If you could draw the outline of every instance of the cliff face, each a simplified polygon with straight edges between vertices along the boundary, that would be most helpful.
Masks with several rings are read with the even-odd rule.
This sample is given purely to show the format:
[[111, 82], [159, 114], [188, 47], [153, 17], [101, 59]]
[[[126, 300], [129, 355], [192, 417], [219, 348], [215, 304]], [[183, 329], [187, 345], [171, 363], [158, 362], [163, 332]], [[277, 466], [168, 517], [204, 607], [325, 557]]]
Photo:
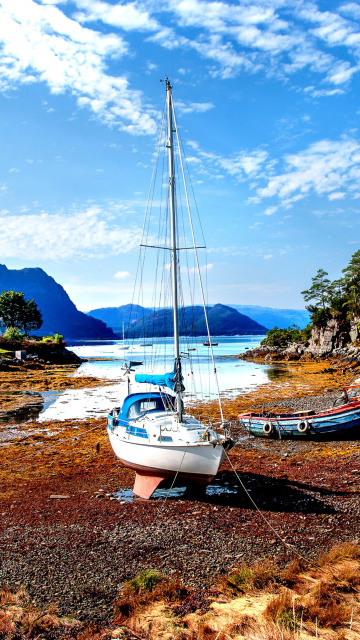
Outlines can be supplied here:
[[27, 268], [19, 270], [11, 270], [4, 265], [0, 265], [0, 292], [12, 290], [24, 293], [26, 299], [34, 299], [42, 314], [43, 324], [40, 330], [34, 333], [41, 335], [51, 334], [55, 332], [62, 334], [67, 338], [81, 339], [92, 338], [106, 338], [111, 339], [115, 337], [113, 331], [103, 322], [79, 311], [74, 304], [62, 286], [40, 268]]
[[[350, 323], [339, 316], [330, 319], [324, 327], [313, 327], [308, 349], [314, 354], [323, 355], [329, 354], [336, 349], [342, 349], [350, 342], [356, 339], [354, 336], [353, 340], [350, 335], [351, 331]], [[353, 332], [355, 336], [355, 326]]]

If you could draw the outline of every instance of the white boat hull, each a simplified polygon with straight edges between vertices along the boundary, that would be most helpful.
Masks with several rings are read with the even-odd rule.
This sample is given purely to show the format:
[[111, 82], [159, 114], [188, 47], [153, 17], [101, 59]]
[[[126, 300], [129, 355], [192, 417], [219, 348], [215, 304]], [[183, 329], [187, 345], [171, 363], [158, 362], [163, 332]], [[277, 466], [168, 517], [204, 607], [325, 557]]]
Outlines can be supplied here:
[[149, 474], [157, 475], [161, 474], [165, 477], [171, 477], [177, 474], [181, 477], [197, 480], [210, 481], [216, 475], [225, 455], [224, 447], [220, 444], [212, 444], [208, 442], [169, 445], [131, 442], [118, 436], [116, 432], [109, 429], [109, 439], [115, 454], [124, 465], [137, 471], [145, 471]]

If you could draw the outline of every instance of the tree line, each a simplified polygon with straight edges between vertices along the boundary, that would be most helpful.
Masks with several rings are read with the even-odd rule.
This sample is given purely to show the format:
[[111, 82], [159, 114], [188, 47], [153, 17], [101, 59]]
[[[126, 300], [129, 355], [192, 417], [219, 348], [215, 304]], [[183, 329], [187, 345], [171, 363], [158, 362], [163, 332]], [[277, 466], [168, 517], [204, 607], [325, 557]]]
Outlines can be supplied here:
[[352, 256], [349, 263], [342, 271], [343, 277], [332, 281], [327, 277], [328, 273], [323, 269], [319, 269], [313, 278], [311, 286], [302, 292], [305, 302], [311, 303], [305, 307], [310, 313], [311, 323], [305, 328], [301, 330], [295, 325], [282, 329], [275, 327], [268, 332], [262, 344], [269, 346], [285, 347], [292, 343], [296, 343], [310, 339], [313, 326], [325, 326], [328, 321], [336, 315], [348, 320], [356, 316], [360, 316], [360, 250], [357, 250]]
[[352, 256], [348, 265], [342, 271], [343, 277], [335, 280], [331, 282], [327, 277], [328, 273], [322, 269], [318, 270], [316, 275], [312, 279], [312, 284], [308, 289], [301, 292], [306, 302], [314, 302], [306, 307], [310, 312], [312, 324], [319, 326], [323, 326], [335, 314], [343, 314], [350, 318], [360, 313], [360, 250], [357, 250]]

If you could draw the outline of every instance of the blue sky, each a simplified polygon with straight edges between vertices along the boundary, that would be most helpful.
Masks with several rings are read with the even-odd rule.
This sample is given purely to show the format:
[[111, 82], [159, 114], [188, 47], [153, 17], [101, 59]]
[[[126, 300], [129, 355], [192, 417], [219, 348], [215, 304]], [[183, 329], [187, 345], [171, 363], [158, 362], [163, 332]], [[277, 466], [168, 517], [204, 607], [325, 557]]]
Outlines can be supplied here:
[[334, 280], [360, 245], [360, 137], [359, 133], [360, 3], [352, 1], [253, 0], [208, 2], [201, 0], [149, 0], [142, 2], [87, 0], [0, 0], [0, 132], [2, 151], [0, 159], [0, 261], [10, 268], [41, 267], [63, 285], [80, 310], [131, 302], [143, 219], [152, 168], [157, 131], [164, 103], [164, 89], [159, 80], [168, 74], [173, 84], [174, 101], [207, 243], [208, 303], [241, 304], [304, 308], [301, 290], [308, 287], [318, 268], [324, 268]]

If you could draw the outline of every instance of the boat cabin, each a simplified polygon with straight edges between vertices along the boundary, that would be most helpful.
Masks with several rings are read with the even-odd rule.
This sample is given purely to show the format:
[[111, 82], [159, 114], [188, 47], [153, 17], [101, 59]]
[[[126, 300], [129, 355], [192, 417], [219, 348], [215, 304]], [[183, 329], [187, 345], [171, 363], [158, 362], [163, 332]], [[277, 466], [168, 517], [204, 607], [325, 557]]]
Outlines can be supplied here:
[[162, 394], [158, 392], [151, 392], [147, 393], [136, 393], [128, 395], [125, 399], [122, 407], [115, 407], [109, 415], [109, 427], [119, 424], [125, 426], [131, 421], [151, 412], [164, 412], [174, 410], [174, 396], [167, 394]]

